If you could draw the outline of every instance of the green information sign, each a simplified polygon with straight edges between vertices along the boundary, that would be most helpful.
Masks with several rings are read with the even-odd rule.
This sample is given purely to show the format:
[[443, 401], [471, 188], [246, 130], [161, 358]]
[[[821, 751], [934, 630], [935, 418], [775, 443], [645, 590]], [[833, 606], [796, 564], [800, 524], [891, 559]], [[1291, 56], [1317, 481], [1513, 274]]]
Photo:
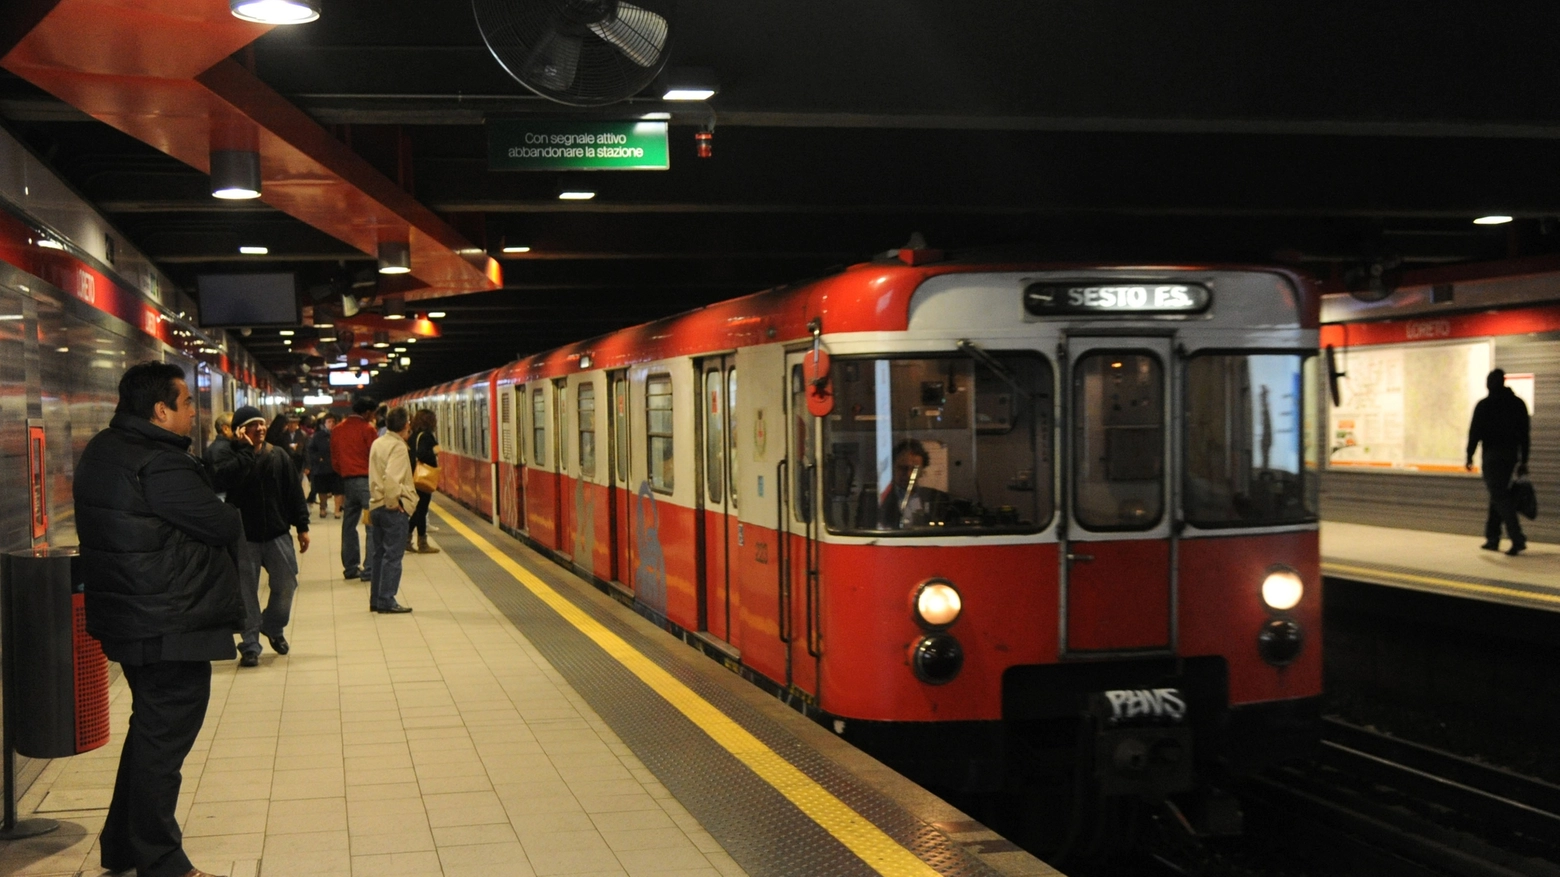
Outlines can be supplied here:
[[668, 123], [664, 121], [573, 121], [514, 119], [495, 119], [488, 122], [490, 170], [664, 170], [669, 168], [667, 137]]

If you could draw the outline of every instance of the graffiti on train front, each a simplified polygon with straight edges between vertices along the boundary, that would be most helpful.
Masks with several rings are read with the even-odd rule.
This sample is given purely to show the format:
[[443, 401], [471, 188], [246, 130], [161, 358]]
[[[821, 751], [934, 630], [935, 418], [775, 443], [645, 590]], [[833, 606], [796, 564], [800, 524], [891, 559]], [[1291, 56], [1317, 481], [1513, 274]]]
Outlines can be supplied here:
[[643, 481], [637, 493], [635, 504], [635, 554], [634, 587], [637, 601], [663, 615], [666, 611], [666, 566], [659, 528], [659, 512], [657, 503], [648, 481]]

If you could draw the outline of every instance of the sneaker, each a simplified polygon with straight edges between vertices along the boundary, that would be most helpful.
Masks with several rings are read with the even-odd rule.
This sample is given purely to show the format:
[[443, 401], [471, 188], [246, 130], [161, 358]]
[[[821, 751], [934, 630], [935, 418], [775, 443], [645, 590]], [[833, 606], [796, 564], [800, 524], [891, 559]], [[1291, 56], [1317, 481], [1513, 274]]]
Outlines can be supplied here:
[[243, 652], [238, 663], [242, 667], [254, 667], [258, 666], [260, 657], [258, 653], [254, 652]]

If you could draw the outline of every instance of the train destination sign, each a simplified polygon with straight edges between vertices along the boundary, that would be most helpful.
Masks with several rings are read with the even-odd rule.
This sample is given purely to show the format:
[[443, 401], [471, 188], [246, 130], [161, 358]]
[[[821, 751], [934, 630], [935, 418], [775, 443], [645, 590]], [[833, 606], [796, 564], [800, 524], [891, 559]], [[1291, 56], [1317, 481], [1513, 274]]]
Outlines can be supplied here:
[[1196, 313], [1205, 310], [1211, 301], [1209, 288], [1198, 284], [1162, 283], [1077, 284], [1066, 283], [1034, 283], [1024, 290], [1024, 306], [1027, 312], [1035, 316], [1098, 314]]
[[580, 170], [664, 170], [670, 168], [667, 141], [668, 123], [664, 121], [624, 121], [493, 119], [487, 123], [490, 170], [547, 171]]

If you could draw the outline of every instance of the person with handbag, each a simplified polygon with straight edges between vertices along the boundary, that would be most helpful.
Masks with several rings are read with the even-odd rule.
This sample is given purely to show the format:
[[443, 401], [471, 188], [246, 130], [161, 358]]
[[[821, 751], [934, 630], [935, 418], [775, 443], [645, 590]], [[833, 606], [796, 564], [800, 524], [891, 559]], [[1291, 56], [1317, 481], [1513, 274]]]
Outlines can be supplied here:
[[432, 494], [438, 485], [437, 422], [435, 413], [428, 409], [419, 409], [414, 416], [412, 423], [412, 433], [408, 446], [412, 459], [418, 502], [410, 521], [410, 528], [416, 540], [415, 548], [410, 534], [407, 551], [425, 554], [437, 553], [441, 550], [427, 542], [427, 517]]
[[1526, 544], [1511, 491], [1513, 475], [1526, 476], [1530, 444], [1530, 418], [1526, 405], [1505, 383], [1505, 372], [1498, 368], [1489, 373], [1486, 380], [1488, 395], [1475, 406], [1469, 430], [1465, 468], [1472, 471], [1474, 450], [1482, 443], [1482, 473], [1490, 498], [1483, 549], [1499, 551], [1502, 525], [1512, 543], [1506, 554], [1516, 556], [1526, 549]]

